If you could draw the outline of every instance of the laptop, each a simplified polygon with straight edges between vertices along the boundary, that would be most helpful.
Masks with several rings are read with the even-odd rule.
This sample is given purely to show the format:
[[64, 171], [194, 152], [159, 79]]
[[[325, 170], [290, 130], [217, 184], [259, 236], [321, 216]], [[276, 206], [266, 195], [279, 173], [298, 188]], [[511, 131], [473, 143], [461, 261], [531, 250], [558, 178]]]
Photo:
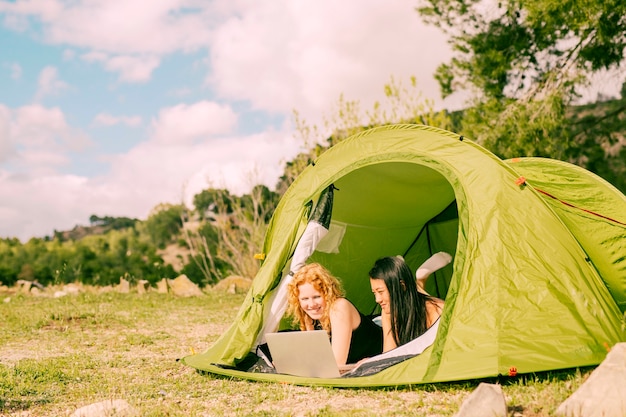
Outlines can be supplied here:
[[312, 331], [295, 331], [272, 333], [267, 333], [265, 336], [275, 369], [279, 373], [305, 377], [330, 378], [340, 377], [340, 370], [337, 365], [327, 333], [323, 330], [316, 330]]

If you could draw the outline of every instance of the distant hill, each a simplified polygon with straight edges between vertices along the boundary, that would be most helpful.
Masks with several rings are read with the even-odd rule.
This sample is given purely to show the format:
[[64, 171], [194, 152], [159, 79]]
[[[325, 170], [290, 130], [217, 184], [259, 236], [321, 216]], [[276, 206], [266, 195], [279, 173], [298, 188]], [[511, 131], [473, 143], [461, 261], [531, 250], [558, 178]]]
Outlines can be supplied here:
[[90, 235], [99, 235], [104, 234], [112, 230], [118, 230], [133, 227], [140, 220], [126, 217], [115, 217], [107, 216], [101, 218], [93, 214], [90, 218], [91, 225], [87, 226], [77, 225], [72, 229], [68, 231], [55, 231], [53, 236], [61, 241], [74, 240], [79, 240]]

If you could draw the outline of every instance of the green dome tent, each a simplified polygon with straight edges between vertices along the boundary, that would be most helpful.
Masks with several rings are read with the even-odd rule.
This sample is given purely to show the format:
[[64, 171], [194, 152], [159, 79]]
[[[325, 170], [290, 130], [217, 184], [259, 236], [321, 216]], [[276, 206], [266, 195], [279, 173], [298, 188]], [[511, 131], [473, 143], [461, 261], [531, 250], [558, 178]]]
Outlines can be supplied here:
[[[421, 125], [395, 125], [371, 129], [350, 138], [329, 149], [301, 173], [282, 198], [269, 225], [263, 248], [264, 260], [233, 325], [205, 352], [183, 358], [182, 362], [199, 370], [246, 379], [348, 387], [401, 385], [473, 379], [507, 374], [514, 367], [519, 374], [600, 364], [612, 345], [626, 340], [623, 315], [626, 308], [626, 196], [594, 174], [570, 164], [543, 158], [525, 158], [503, 161], [471, 141], [450, 132]], [[419, 355], [365, 377], [322, 379], [248, 372], [237, 368], [268, 331], [276, 331], [277, 324], [268, 325], [277, 303], [281, 280], [288, 276], [294, 253], [321, 198], [334, 190], [330, 229], [321, 236], [307, 262], [320, 262], [341, 279], [349, 299], [366, 315], [376, 309], [367, 274], [377, 257], [402, 254], [413, 270], [433, 254], [442, 251], [453, 255], [453, 262], [432, 275], [426, 290], [446, 301], [435, 342]]]

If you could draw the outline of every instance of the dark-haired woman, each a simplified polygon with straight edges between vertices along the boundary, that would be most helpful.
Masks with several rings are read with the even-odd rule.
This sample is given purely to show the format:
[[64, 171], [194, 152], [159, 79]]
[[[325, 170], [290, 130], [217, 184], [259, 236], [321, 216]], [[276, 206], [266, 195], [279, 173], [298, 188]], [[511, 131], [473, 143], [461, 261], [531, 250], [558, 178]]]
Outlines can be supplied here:
[[443, 300], [419, 292], [415, 277], [401, 256], [379, 258], [369, 272], [371, 288], [377, 302], [381, 307], [381, 317], [383, 333], [383, 353], [388, 351], [411, 341], [425, 333], [440, 317], [444, 304]]

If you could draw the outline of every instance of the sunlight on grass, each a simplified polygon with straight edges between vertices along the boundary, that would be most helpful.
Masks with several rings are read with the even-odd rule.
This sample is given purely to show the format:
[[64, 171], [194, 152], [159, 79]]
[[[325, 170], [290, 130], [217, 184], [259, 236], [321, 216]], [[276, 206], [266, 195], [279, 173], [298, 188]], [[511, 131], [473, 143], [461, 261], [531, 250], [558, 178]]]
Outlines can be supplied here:
[[[0, 415], [10, 415], [24, 411], [32, 415], [67, 415], [67, 411], [96, 402], [117, 398], [126, 400], [143, 416], [195, 416], [218, 415], [282, 416], [347, 416], [412, 415], [452, 416], [480, 381], [366, 389], [338, 389], [246, 381], [203, 374], [176, 361], [180, 357], [207, 349], [231, 325], [245, 294], [208, 293], [203, 297], [179, 298], [166, 294], [148, 294], [86, 293], [61, 298], [17, 296], [0, 305], [0, 316], [5, 319], [0, 328]], [[551, 415], [559, 404], [583, 383], [590, 370], [572, 370], [506, 380], [502, 382], [510, 414], [519, 413], [525, 416]]]

